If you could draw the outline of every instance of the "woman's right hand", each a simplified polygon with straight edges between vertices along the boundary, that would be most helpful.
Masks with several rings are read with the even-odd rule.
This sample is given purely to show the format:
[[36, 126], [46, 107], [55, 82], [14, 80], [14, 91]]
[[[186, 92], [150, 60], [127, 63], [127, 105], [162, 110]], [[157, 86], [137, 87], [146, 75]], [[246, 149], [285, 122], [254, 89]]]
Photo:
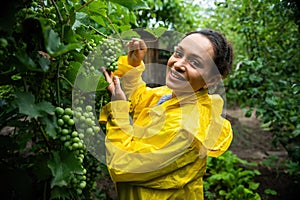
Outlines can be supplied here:
[[127, 99], [125, 94], [121, 87], [120, 81], [118, 76], [113, 76], [111, 72], [108, 72], [103, 66], [101, 69], [104, 75], [106, 80], [109, 84], [107, 87], [107, 89], [111, 94], [111, 101], [120, 100], [125, 100]]
[[142, 60], [143, 60], [145, 55], [147, 51], [147, 47], [144, 41], [140, 39], [136, 38], [134, 38], [129, 42], [127, 43], [128, 53], [128, 64], [134, 67], [136, 67], [140, 65]]

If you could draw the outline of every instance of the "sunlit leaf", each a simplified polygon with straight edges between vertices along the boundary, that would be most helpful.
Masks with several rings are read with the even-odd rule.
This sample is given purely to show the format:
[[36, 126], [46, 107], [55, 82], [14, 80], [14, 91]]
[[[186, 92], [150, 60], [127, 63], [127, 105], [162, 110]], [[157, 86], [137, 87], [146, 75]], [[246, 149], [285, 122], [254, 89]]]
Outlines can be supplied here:
[[85, 76], [81, 73], [80, 72], [76, 78], [75, 85], [75, 87], [80, 89], [81, 91], [86, 92], [92, 92], [98, 90], [104, 90], [108, 85], [108, 84], [105, 80], [103, 75], [101, 74], [92, 75], [88, 76]]
[[163, 27], [160, 27], [156, 28], [152, 28], [154, 29], [147, 28], [144, 30], [150, 33], [157, 38], [158, 38], [165, 33], [167, 29]]
[[114, 3], [116, 3], [128, 8], [128, 9], [132, 10], [143, 9], [149, 9], [149, 8], [146, 2], [142, 0], [133, 0], [129, 1], [119, 0], [108, 0]]

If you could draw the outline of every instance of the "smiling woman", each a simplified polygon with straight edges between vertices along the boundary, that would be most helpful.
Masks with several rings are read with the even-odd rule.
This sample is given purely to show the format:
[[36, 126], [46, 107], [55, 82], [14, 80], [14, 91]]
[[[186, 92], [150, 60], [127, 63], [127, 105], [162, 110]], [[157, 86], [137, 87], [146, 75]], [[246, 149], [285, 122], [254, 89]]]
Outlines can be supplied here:
[[209, 86], [209, 84], [213, 84], [212, 80], [219, 81], [216, 74], [214, 78], [210, 73], [214, 66], [212, 63], [211, 58], [213, 55], [213, 49], [212, 45], [208, 39], [204, 36], [200, 34], [192, 34], [192, 35], [185, 37], [179, 44], [175, 50], [174, 54], [170, 58], [167, 64], [166, 84], [169, 88], [173, 89], [174, 94], [179, 95], [183, 95], [179, 93], [184, 93], [197, 91], [201, 89], [207, 89]]
[[[99, 122], [106, 123], [106, 147], [107, 152], [106, 159], [111, 178], [116, 184], [119, 199], [178, 199], [199, 200], [203, 199], [203, 187], [202, 178], [205, 173], [207, 156], [217, 157], [226, 151], [232, 142], [232, 134], [231, 123], [222, 117], [223, 101], [219, 95], [209, 95], [207, 90], [227, 74], [232, 64], [232, 48], [223, 35], [212, 30], [200, 30], [202, 31], [188, 33], [179, 43], [167, 63], [166, 86], [154, 88], [148, 88], [142, 78], [145, 66], [142, 61], [148, 48], [142, 39], [133, 39], [127, 44], [129, 51], [128, 56], [120, 56], [118, 63], [118, 70], [111, 74], [104, 70], [103, 72], [107, 81], [111, 83], [108, 88], [112, 95], [112, 101], [101, 110]], [[220, 48], [229, 50], [224, 54]], [[119, 76], [122, 80], [122, 88], [121, 86]]]

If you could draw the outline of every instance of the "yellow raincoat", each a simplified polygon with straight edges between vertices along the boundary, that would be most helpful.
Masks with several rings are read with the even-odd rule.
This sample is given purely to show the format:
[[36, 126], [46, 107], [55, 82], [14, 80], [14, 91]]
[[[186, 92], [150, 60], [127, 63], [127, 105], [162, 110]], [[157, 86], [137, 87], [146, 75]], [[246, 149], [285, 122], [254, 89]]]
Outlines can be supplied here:
[[113, 73], [121, 78], [122, 86], [129, 101], [120, 100], [111, 102], [102, 108], [99, 119], [99, 123], [106, 123], [107, 130], [105, 143], [107, 151], [106, 158], [108, 168], [112, 179], [115, 182], [119, 200], [155, 200], [174, 199], [199, 200], [204, 199], [202, 178], [206, 169], [206, 156], [212, 156], [217, 157], [227, 150], [232, 140], [232, 130], [229, 121], [221, 117], [223, 105], [221, 97], [217, 95], [209, 95], [207, 90], [202, 90], [193, 94], [178, 98], [172, 98], [159, 105], [157, 104], [161, 97], [173, 92], [165, 86], [154, 88], [147, 88], [141, 77], [145, 68], [143, 63], [135, 68], [127, 64], [127, 56], [121, 56], [118, 62], [118, 70]]

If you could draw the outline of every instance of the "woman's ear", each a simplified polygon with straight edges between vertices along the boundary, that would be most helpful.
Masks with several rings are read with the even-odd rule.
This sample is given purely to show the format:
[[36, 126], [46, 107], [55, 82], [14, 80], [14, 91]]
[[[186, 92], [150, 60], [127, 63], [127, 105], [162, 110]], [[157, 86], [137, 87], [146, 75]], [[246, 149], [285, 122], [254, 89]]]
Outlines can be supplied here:
[[221, 74], [215, 74], [217, 75], [213, 75], [209, 77], [209, 80], [207, 80], [205, 85], [203, 87], [204, 89], [208, 89], [208, 88], [212, 87], [218, 83], [222, 78]]

